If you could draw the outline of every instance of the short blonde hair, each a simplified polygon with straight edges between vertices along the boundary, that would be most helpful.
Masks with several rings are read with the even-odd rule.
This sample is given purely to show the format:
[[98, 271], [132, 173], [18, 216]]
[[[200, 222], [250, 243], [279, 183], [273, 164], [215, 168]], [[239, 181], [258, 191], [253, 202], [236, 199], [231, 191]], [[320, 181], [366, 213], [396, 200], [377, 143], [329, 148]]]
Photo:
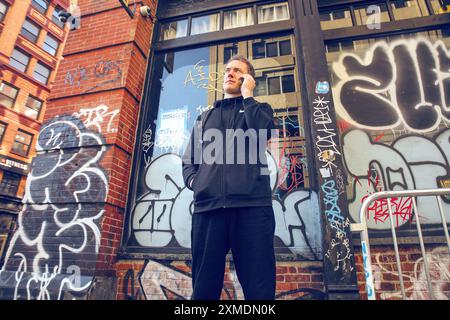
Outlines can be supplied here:
[[233, 61], [240, 61], [246, 64], [247, 66], [248, 72], [254, 79], [255, 77], [255, 70], [253, 66], [247, 58], [242, 55], [234, 55], [227, 61], [226, 65]]

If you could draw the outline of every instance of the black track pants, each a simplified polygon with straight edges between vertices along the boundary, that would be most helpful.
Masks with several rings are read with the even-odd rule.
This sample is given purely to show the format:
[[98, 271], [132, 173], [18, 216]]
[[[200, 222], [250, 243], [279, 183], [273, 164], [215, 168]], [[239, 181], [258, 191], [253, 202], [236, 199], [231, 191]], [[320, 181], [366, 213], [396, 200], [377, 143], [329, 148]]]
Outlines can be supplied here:
[[193, 262], [192, 269], [193, 294], [192, 299], [197, 300], [219, 300], [223, 286], [224, 274], [227, 252], [231, 249], [239, 281], [243, 289], [244, 295], [247, 300], [273, 300], [275, 295], [275, 282], [276, 276], [274, 248], [273, 244], [275, 227], [275, 219], [272, 207], [262, 207], [225, 208], [194, 214], [192, 220], [192, 229], [191, 233]]

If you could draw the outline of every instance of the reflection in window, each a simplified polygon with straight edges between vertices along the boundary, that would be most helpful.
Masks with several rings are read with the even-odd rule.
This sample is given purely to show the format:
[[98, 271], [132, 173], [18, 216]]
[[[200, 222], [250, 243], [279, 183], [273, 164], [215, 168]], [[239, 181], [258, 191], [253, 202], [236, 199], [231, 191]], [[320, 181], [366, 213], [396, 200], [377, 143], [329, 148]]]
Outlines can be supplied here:
[[[354, 11], [355, 13], [356, 25], [367, 25], [371, 23], [380, 22], [380, 23], [384, 22], [388, 22], [390, 21], [388, 9], [386, 3], [377, 3], [373, 4], [359, 7], [355, 7]], [[380, 15], [378, 19], [374, 19], [376, 15]]]
[[230, 11], [224, 12], [224, 29], [230, 29], [234, 28], [247, 26], [255, 24], [254, 23], [254, 18], [252, 8], [243, 8], [245, 9], [241, 9]]
[[33, 136], [33, 135], [19, 129], [14, 141], [11, 151], [15, 153], [23, 156], [27, 156], [30, 148]]
[[238, 48], [236, 44], [231, 45], [233, 46], [225, 46], [224, 49], [224, 62], [230, 61], [228, 60], [233, 56], [238, 54]]
[[3, 140], [3, 138], [6, 131], [7, 124], [2, 122], [0, 122], [0, 144]]
[[36, 119], [39, 117], [40, 111], [42, 107], [43, 103], [42, 101], [32, 96], [29, 96], [27, 100], [24, 112], [25, 115], [31, 118]]
[[21, 175], [7, 171], [3, 171], [3, 175], [2, 180], [0, 184], [0, 194], [8, 195], [11, 196], [15, 196], [17, 193], [19, 186], [21, 178]]
[[428, 16], [428, 11], [424, 0], [396, 0], [390, 2], [393, 14], [395, 20], [400, 20], [419, 17], [424, 16]]
[[286, 20], [290, 19], [288, 4], [289, 3], [278, 3], [280, 4], [275, 4], [265, 5], [258, 7], [258, 23], [266, 23], [270, 22]]
[[267, 79], [264, 75], [263, 77], [259, 77], [255, 78], [256, 85], [254, 91], [254, 95], [255, 97], [259, 96], [263, 96], [267, 95], [267, 82], [266, 84]]
[[284, 40], [282, 41], [267, 42], [263, 41], [259, 42], [254, 42], [252, 46], [253, 52], [253, 59], [259, 59], [271, 57], [275, 57], [288, 55], [292, 54], [291, 44], [291, 40]]
[[51, 70], [51, 69], [40, 62], [38, 62], [33, 73], [33, 77], [40, 82], [47, 85]]
[[162, 27], [161, 32], [161, 40], [166, 40], [178, 38], [187, 36], [187, 32], [188, 20], [186, 19], [184, 20], [176, 21], [164, 24]]
[[0, 85], [0, 105], [2, 105], [8, 108], [13, 108], [16, 99], [18, 94], [18, 89], [4, 82], [3, 81]]
[[8, 9], [9, 5], [5, 2], [1, 0], [0, 1], [0, 22], [3, 21], [3, 20], [6, 15], [6, 13]]
[[353, 26], [350, 10], [346, 9], [339, 10], [335, 10], [326, 12], [320, 14], [321, 26], [322, 30], [337, 29], [342, 28], [349, 27]]
[[436, 14], [442, 14], [450, 12], [450, 1], [448, 0], [443, 0], [445, 1], [439, 0], [430, 0], [431, 5], [433, 13]]
[[191, 29], [191, 35], [193, 35], [205, 33], [209, 32], [218, 31], [220, 27], [220, 15], [218, 14], [215, 14], [211, 15], [192, 18]]
[[12, 54], [10, 58], [10, 65], [23, 72], [25, 72], [28, 66], [30, 60], [30, 56], [17, 49], [14, 49]]

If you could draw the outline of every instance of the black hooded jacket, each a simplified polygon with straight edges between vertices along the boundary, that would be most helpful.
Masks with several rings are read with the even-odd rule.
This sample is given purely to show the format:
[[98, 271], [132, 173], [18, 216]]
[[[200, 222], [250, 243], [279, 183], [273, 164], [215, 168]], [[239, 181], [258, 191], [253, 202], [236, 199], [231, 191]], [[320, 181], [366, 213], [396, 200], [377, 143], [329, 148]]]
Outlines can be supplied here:
[[[213, 108], [205, 112], [197, 118], [187, 147], [183, 156], [183, 176], [185, 185], [194, 192], [194, 213], [203, 212], [219, 208], [238, 207], [272, 206], [272, 198], [265, 151], [271, 131], [274, 127], [273, 111], [270, 105], [266, 103], [259, 103], [252, 97], [244, 99], [242, 97], [232, 98], [216, 101]], [[245, 149], [241, 148], [244, 143]]]

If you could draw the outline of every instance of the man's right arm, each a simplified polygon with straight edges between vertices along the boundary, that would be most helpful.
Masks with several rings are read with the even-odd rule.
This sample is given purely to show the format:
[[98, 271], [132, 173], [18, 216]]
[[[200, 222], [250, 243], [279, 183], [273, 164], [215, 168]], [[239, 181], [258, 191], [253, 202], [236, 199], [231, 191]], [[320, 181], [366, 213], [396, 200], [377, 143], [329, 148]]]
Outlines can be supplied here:
[[199, 166], [199, 161], [201, 153], [201, 145], [199, 140], [200, 138], [199, 127], [200, 115], [194, 124], [191, 134], [190, 139], [182, 158], [182, 163], [183, 179], [186, 187], [192, 190], [192, 185]]

